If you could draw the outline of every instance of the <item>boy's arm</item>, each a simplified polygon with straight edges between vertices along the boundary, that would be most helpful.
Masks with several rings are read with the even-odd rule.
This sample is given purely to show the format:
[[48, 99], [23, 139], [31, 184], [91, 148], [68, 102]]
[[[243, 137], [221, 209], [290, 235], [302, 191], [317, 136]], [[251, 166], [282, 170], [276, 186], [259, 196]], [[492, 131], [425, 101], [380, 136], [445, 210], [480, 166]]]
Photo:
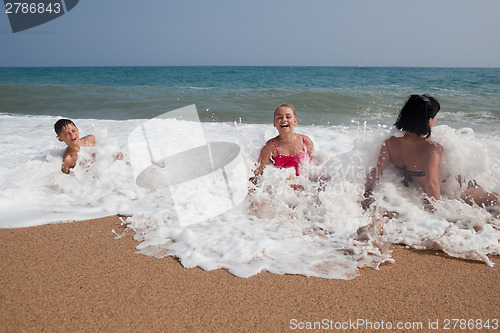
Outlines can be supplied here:
[[62, 164], [61, 168], [61, 171], [66, 174], [68, 174], [71, 168], [75, 167], [77, 159], [77, 154], [75, 153], [73, 157], [73, 154], [65, 154], [65, 157], [64, 155]]

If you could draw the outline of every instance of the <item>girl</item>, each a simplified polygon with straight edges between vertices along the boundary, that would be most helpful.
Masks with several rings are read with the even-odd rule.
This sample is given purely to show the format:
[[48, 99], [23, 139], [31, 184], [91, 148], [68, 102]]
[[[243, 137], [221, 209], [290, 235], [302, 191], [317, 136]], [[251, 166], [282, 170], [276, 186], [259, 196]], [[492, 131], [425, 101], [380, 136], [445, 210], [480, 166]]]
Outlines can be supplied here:
[[250, 180], [255, 184], [265, 168], [270, 162], [279, 168], [294, 168], [297, 177], [300, 172], [300, 168], [302, 164], [311, 162], [310, 156], [313, 151], [313, 141], [307, 136], [294, 133], [294, 128], [297, 124], [296, 112], [293, 106], [289, 104], [282, 104], [275, 108], [273, 123], [278, 132], [278, 136], [266, 142], [265, 146], [262, 148], [259, 159], [259, 164]]

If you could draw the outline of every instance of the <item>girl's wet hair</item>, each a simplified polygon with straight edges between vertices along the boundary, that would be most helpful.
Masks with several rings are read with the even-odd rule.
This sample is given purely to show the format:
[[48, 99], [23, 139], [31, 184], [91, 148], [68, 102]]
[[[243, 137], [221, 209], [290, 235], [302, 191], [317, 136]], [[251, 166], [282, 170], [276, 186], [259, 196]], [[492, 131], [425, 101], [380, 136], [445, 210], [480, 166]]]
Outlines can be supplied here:
[[279, 105], [275, 108], [274, 112], [274, 116], [278, 110], [282, 107], [288, 107], [292, 109], [294, 116], [296, 116], [296, 112], [294, 107], [292, 106], [294, 105], [284, 103]]
[[54, 125], [54, 129], [57, 135], [60, 135], [61, 132], [64, 128], [65, 127], [69, 125], [72, 125], [76, 127], [76, 125], [69, 119], [59, 119]]
[[440, 104], [436, 99], [428, 95], [411, 95], [400, 112], [395, 124], [396, 128], [420, 135], [425, 135], [429, 137], [431, 133], [431, 128], [428, 120], [434, 118], [440, 109]]

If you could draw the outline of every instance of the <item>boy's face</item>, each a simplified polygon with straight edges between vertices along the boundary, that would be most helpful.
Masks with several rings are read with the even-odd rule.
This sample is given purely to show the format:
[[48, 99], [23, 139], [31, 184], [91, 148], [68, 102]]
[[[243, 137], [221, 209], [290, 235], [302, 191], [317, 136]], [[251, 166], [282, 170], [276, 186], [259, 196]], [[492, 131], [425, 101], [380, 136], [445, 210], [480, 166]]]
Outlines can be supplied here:
[[72, 148], [75, 147], [79, 147], [80, 145], [79, 131], [77, 127], [71, 124], [66, 125], [68, 126], [63, 127], [63, 128], [58, 136], [59, 141], [64, 142], [66, 143], [68, 147]]
[[289, 131], [293, 132], [294, 127], [298, 124], [298, 120], [294, 114], [293, 109], [289, 107], [280, 107], [275, 113], [273, 123], [276, 128], [277, 128], [279, 133], [284, 132], [289, 132]]

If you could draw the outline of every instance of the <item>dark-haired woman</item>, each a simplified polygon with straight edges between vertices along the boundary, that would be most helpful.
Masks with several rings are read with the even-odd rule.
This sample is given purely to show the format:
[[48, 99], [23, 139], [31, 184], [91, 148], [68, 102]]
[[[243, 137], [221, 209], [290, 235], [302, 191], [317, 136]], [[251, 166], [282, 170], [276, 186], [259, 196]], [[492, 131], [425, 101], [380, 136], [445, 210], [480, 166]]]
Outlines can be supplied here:
[[[395, 127], [406, 132], [402, 137], [389, 137], [382, 146], [376, 167], [372, 169], [368, 175], [365, 187], [365, 197], [369, 196], [376, 181], [386, 167], [391, 163], [400, 171], [404, 185], [409, 186], [411, 182], [421, 187], [429, 199], [440, 200], [440, 183], [438, 177], [439, 165], [443, 149], [440, 144], [428, 140], [432, 128], [437, 120], [437, 114], [440, 109], [440, 104], [436, 99], [428, 95], [411, 95], [401, 111], [395, 123]], [[469, 204], [475, 203], [481, 206], [498, 204], [498, 194], [485, 192], [481, 187], [471, 186], [462, 193], [461, 198]]]

